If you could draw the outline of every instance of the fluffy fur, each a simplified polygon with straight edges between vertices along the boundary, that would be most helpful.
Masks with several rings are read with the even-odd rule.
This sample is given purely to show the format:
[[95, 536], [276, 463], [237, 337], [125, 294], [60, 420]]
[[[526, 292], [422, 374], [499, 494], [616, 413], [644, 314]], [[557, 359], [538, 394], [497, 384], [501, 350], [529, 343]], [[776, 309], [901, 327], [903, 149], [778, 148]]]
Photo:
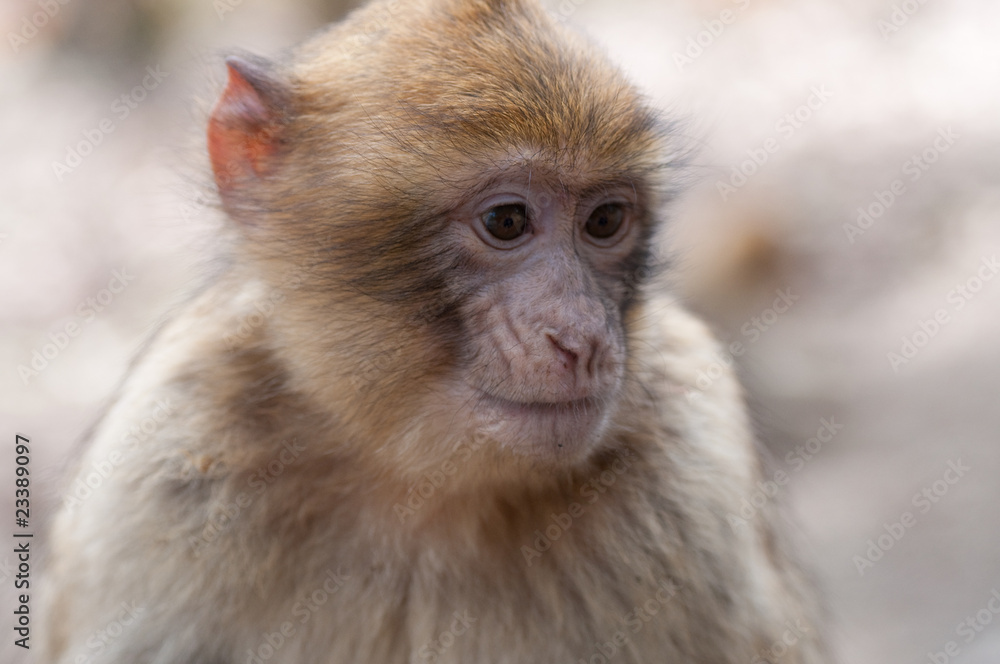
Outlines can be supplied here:
[[[572, 662], [819, 663], [821, 626], [801, 575], [784, 553], [769, 504], [745, 524], [733, 521], [761, 474], [739, 387], [728, 373], [701, 391], [695, 378], [716, 356], [708, 331], [666, 298], [647, 297], [639, 287], [671, 163], [664, 142], [670, 132], [617, 71], [528, 0], [426, 0], [370, 5], [274, 63], [246, 58], [234, 66], [263, 102], [259, 108], [217, 106], [212, 137], [248, 136], [240, 162], [216, 171], [223, 207], [236, 228], [228, 269], [161, 330], [135, 366], [82, 458], [78, 477], [113, 466], [88, 497], [69, 497], [53, 528], [43, 661], [158, 664], [475, 662], [484, 664]], [[630, 183], [640, 200], [641, 243], [617, 268], [615, 284], [599, 284], [624, 345], [623, 381], [598, 444], [579, 457], [533, 458], [495, 444], [488, 423], [458, 418], [441, 384], [469, 363], [470, 303], [477, 295], [477, 259], [448, 241], [449, 214], [482, 183], [524, 166], [575, 193], [612, 181]], [[122, 602], [138, 607], [123, 619]]]

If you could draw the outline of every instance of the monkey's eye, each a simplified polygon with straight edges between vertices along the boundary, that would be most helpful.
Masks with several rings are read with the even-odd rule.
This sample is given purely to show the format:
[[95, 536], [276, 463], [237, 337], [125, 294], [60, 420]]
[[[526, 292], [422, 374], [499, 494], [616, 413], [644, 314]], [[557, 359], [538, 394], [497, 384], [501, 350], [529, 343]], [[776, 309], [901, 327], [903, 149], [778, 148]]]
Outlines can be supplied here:
[[522, 204], [504, 204], [492, 208], [482, 215], [483, 224], [490, 234], [499, 240], [506, 241], [514, 240], [524, 234], [527, 229], [528, 223], [526, 207]]
[[597, 239], [606, 239], [612, 237], [621, 228], [625, 215], [624, 207], [618, 203], [606, 203], [596, 208], [591, 214], [586, 223], [585, 228], [588, 234]]

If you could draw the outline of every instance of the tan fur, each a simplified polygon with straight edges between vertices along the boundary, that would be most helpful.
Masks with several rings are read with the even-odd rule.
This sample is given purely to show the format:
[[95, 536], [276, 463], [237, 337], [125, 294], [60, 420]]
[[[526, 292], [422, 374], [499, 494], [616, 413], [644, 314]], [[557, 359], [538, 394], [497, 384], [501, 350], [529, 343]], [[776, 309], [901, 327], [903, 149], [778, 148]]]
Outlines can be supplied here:
[[[483, 180], [526, 167], [574, 192], [614, 179], [632, 182], [644, 206], [654, 209], [670, 176], [663, 126], [619, 73], [528, 1], [429, 0], [369, 6], [296, 50], [274, 74], [287, 82], [259, 174], [232, 169], [236, 183], [220, 180], [223, 202], [237, 229], [229, 269], [161, 330], [127, 379], [80, 464], [80, 478], [111, 458], [115, 468], [85, 500], [70, 500], [53, 525], [43, 662], [205, 664], [258, 661], [390, 664], [412, 662], [516, 663], [585, 662], [658, 663], [821, 662], [820, 623], [799, 571], [785, 556], [769, 505], [744, 526], [729, 523], [762, 475], [739, 388], [729, 373], [700, 391], [696, 376], [717, 357], [709, 332], [667, 298], [637, 295], [624, 311], [625, 377], [610, 425], [594, 448], [579, 458], [527, 458], [493, 442], [487, 425], [457, 417], [444, 384], [462, 362], [474, 266], [457, 260], [444, 239], [442, 218]], [[170, 411], [142, 441], [128, 434], [160, 400]], [[138, 607], [135, 619], [114, 637], [92, 639], [120, 619], [123, 601]], [[379, 33], [357, 39], [360, 29], [389, 8], [392, 18]]]

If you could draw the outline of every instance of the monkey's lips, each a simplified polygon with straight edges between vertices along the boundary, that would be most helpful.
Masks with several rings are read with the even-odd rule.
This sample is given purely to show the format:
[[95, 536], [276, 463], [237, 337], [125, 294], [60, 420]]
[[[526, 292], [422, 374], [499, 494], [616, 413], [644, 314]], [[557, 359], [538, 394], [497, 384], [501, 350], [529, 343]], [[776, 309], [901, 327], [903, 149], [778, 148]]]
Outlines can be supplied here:
[[487, 426], [498, 442], [518, 452], [536, 456], [574, 457], [585, 453], [601, 436], [608, 422], [610, 409], [606, 398], [592, 396], [568, 401], [534, 401], [526, 402], [507, 399], [480, 390], [480, 407], [486, 410]]
[[524, 402], [505, 399], [482, 391], [483, 402], [490, 406], [510, 412], [513, 416], [571, 416], [575, 414], [585, 414], [589, 411], [603, 408], [601, 400], [594, 397], [590, 397], [567, 401], [551, 402], [544, 401]]

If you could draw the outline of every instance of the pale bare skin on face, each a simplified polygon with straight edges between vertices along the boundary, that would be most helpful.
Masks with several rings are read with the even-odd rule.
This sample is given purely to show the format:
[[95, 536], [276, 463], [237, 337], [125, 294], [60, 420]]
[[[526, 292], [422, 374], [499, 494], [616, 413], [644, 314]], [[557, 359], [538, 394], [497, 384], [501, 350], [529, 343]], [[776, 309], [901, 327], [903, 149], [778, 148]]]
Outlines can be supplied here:
[[477, 263], [480, 282], [464, 308], [470, 334], [470, 358], [455, 394], [472, 418], [494, 422], [493, 434], [497, 441], [520, 454], [569, 460], [585, 456], [600, 438], [616, 404], [623, 377], [625, 354], [620, 304], [614, 301], [609, 283], [620, 280], [621, 266], [641, 239], [635, 189], [622, 184], [602, 186], [578, 196], [555, 179], [534, 174], [526, 167], [488, 186], [455, 211], [450, 231]]

